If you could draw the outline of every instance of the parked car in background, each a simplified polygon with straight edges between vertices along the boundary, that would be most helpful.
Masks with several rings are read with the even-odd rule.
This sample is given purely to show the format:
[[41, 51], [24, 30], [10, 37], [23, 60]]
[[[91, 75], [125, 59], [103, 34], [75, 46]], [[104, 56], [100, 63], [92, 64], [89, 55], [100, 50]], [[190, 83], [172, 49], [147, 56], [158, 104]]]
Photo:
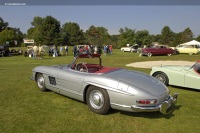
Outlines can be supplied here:
[[122, 47], [121, 50], [123, 52], [136, 52], [138, 48], [138, 46], [128, 46], [126, 47]]
[[180, 53], [185, 53], [191, 55], [199, 53], [199, 50], [197, 46], [193, 45], [178, 45], [176, 48], [177, 52]]
[[23, 53], [23, 50], [21, 49], [15, 50], [17, 49], [11, 49], [10, 52], [13, 56], [13, 54], [20, 55], [24, 54]]
[[167, 87], [157, 79], [149, 75], [140, 72], [117, 68], [102, 66], [102, 60], [99, 54], [78, 54], [74, 59], [71, 64], [58, 65], [52, 66], [41, 66], [35, 67], [32, 71], [32, 78], [37, 84], [40, 90], [43, 91], [51, 90], [55, 92], [75, 99], [87, 103], [91, 111], [100, 114], [107, 114], [111, 108], [119, 110], [134, 112], [148, 112], [159, 111], [164, 114], [166, 114], [169, 107], [177, 101], [178, 94], [176, 92], [172, 97]]
[[1, 57], [5, 56], [9, 56], [10, 54], [9, 47], [5, 45], [0, 45], [0, 55]]
[[150, 74], [158, 79], [166, 85], [172, 85], [184, 87], [196, 89], [200, 90], [200, 82], [199, 84], [200, 78], [200, 60], [193, 65], [191, 66], [168, 66], [152, 67], [152, 72], [151, 70]]
[[33, 50], [33, 46], [27, 46], [27, 48], [25, 52], [24, 53], [25, 58], [26, 57], [30, 55], [31, 56], [32, 56]]
[[145, 47], [147, 48], [142, 48], [140, 56], [147, 55], [149, 57], [151, 57], [153, 55], [166, 55], [170, 56], [176, 52], [173, 50], [173, 49], [166, 46], [160, 45], [153, 45], [155, 46]]

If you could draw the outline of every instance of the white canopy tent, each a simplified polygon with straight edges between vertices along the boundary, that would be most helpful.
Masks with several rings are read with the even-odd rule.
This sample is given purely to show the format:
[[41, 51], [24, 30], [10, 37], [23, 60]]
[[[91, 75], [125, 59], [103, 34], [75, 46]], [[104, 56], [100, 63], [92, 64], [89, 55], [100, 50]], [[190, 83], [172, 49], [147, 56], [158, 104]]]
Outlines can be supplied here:
[[199, 45], [200, 47], [200, 42], [196, 41], [197, 40], [193, 40], [182, 44], [180, 45]]

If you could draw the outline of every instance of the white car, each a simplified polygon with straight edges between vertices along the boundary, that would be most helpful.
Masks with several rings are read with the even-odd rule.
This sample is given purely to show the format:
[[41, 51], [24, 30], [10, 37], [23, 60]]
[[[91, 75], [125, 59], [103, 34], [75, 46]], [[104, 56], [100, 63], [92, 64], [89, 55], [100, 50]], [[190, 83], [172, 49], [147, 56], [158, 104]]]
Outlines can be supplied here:
[[129, 47], [122, 47], [121, 50], [123, 52], [133, 52], [137, 50], [135, 49], [131, 46]]

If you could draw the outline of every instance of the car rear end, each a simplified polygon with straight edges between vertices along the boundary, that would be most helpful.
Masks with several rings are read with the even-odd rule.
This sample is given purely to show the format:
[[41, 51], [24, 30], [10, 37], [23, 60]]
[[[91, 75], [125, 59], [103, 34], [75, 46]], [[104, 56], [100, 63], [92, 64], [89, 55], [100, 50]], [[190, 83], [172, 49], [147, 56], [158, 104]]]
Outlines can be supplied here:
[[150, 112], [159, 111], [164, 114], [168, 113], [167, 112], [167, 109], [171, 107], [173, 103], [174, 104], [175, 104], [177, 100], [178, 95], [176, 92], [173, 97], [168, 93], [170, 93], [167, 87], [157, 79], [149, 75], [140, 72], [134, 71], [123, 70], [125, 69], [119, 71], [115, 74], [112, 76], [115, 76], [119, 82], [117, 89], [122, 92], [121, 93], [113, 92], [114, 91], [110, 92], [109, 93], [111, 97], [112, 107], [117, 109], [122, 110], [133, 112]]

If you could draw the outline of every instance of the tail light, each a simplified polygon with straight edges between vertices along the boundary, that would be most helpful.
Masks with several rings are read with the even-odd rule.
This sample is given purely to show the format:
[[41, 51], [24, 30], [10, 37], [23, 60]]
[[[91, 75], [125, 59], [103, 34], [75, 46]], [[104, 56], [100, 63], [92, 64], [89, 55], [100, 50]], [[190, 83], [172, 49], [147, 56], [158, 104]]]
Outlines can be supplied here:
[[157, 102], [157, 100], [155, 99], [139, 99], [141, 100], [136, 100], [137, 104], [148, 104], [146, 105], [156, 104]]

